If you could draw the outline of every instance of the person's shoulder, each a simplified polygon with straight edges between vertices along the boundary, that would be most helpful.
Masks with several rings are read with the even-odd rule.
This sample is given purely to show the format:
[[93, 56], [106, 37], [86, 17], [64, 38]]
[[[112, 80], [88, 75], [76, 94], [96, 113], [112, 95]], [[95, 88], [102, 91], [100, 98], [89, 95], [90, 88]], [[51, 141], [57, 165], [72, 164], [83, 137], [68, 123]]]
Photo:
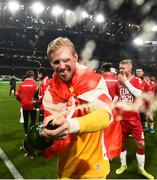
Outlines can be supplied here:
[[143, 80], [140, 78], [135, 76], [137, 80], [139, 83], [139, 84], [143, 84]]
[[130, 78], [130, 83], [134, 86], [142, 88], [144, 84], [143, 85], [143, 80], [140, 78], [135, 76], [132, 76], [131, 80]]
[[83, 77], [84, 80], [87, 80], [88, 77], [88, 81], [90, 79], [100, 78], [103, 76], [101, 74], [97, 73], [94, 71], [81, 64], [79, 64], [77, 63], [76, 67], [76, 71], [75, 75], [78, 77], [82, 77], [81, 78]]
[[118, 77], [114, 76], [113, 74], [109, 74], [108, 77], [112, 80], [118, 81]]
[[85, 73], [85, 74], [89, 75], [87, 76], [89, 77], [94, 80], [94, 79], [98, 78], [102, 78], [103, 76], [100, 74], [95, 72], [95, 71], [88, 69], [87, 69]]
[[137, 81], [142, 82], [144, 81], [140, 78], [134, 75], [132, 75], [132, 78], [131, 76], [130, 81]]

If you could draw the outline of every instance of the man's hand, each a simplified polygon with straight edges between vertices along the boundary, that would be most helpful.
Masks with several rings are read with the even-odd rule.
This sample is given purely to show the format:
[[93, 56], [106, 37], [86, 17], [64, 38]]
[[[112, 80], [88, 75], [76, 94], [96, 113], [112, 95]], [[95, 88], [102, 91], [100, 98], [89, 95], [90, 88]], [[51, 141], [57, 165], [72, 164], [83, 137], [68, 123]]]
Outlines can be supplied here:
[[32, 103], [33, 104], [35, 105], [38, 104], [37, 100], [34, 100], [33, 98]]
[[118, 78], [120, 82], [120, 83], [124, 84], [127, 80], [127, 78], [125, 74], [118, 74]]
[[42, 136], [49, 138], [53, 138], [57, 140], [60, 139], [65, 139], [69, 133], [69, 126], [70, 126], [68, 122], [65, 117], [61, 117], [53, 120], [53, 125], [55, 126], [59, 126], [56, 129], [52, 130], [46, 128], [47, 125], [49, 121], [50, 121], [55, 117], [51, 115], [47, 117], [44, 120], [44, 128], [42, 132], [41, 131]]

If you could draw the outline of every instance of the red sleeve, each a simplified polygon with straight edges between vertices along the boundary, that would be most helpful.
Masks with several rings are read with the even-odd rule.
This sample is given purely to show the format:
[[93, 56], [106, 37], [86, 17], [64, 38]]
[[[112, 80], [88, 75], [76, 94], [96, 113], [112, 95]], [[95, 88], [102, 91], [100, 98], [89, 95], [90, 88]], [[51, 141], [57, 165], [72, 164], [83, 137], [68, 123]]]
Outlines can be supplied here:
[[148, 92], [151, 91], [151, 87], [149, 83], [147, 81], [143, 80], [143, 86], [144, 92]]
[[135, 77], [131, 79], [130, 82], [134, 87], [138, 89], [143, 91], [143, 81], [139, 78]]
[[39, 104], [41, 102], [47, 88], [50, 82], [50, 81], [47, 77], [45, 80], [44, 78], [40, 85], [39, 92]]

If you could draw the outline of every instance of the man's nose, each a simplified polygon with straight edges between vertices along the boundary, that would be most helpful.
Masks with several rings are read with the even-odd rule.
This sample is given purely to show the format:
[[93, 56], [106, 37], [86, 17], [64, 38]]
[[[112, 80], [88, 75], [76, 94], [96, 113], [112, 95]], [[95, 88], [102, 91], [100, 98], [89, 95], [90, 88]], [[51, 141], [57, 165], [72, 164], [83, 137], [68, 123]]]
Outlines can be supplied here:
[[65, 67], [65, 63], [62, 61], [60, 61], [60, 66], [59, 64], [60, 68], [60, 69], [64, 69]]

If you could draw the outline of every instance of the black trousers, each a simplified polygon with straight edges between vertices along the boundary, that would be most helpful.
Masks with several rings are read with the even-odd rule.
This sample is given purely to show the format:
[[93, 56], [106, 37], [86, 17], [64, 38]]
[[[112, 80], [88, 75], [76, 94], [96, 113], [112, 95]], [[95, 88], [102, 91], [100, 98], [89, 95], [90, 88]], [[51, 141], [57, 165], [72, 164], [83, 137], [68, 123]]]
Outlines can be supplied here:
[[39, 120], [38, 121], [42, 123], [44, 119], [44, 110], [40, 110], [39, 113]]
[[[24, 130], [25, 134], [28, 134], [29, 128], [35, 124], [36, 122], [36, 110], [24, 110], [23, 108], [23, 112], [24, 124], [23, 122]], [[29, 126], [28, 120], [29, 122], [29, 115], [31, 120], [31, 122]]]
[[10, 89], [9, 96], [11, 96], [12, 89], [15, 97], [16, 87], [14, 86], [10, 86]]
[[146, 116], [145, 112], [140, 112], [141, 123], [144, 130], [145, 126], [144, 124], [146, 121]]

